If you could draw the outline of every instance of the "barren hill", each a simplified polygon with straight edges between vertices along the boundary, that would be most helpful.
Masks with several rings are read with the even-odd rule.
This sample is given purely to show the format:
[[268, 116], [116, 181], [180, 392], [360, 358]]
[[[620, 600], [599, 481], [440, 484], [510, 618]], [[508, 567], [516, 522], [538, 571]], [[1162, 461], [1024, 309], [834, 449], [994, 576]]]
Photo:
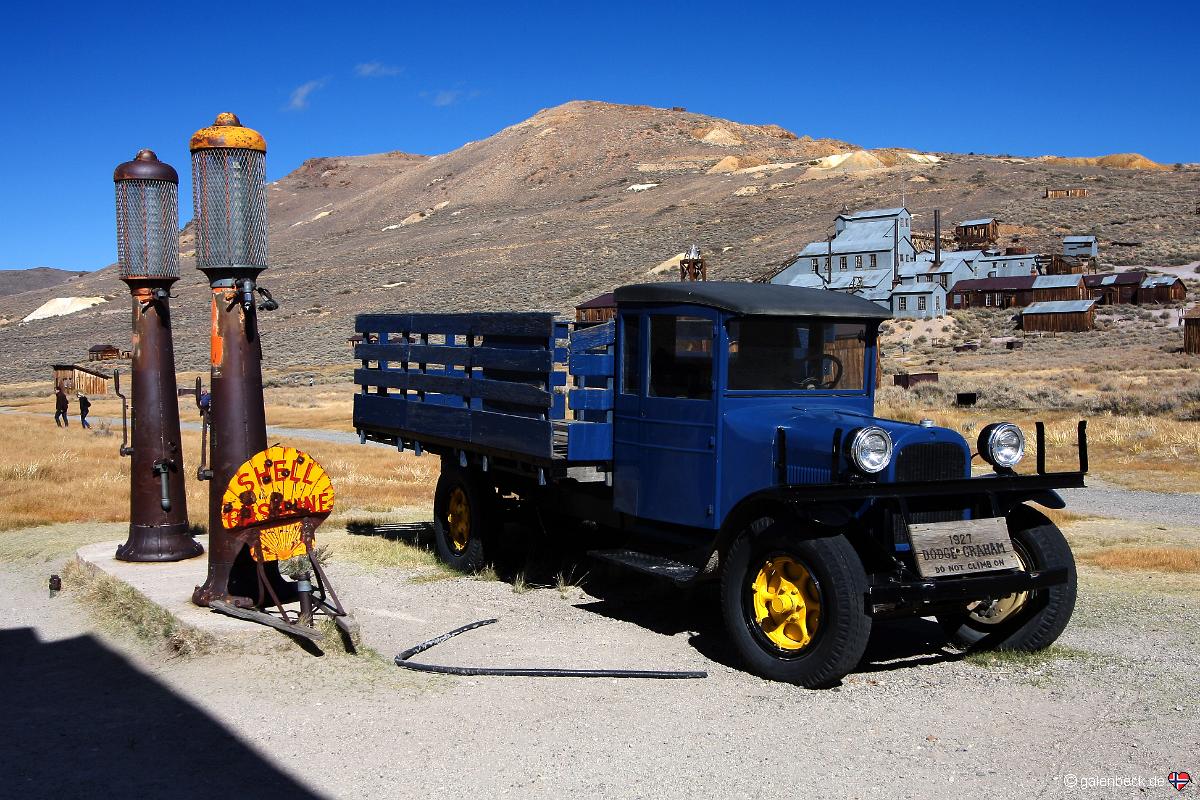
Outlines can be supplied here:
[[34, 268], [15, 270], [0, 270], [0, 297], [34, 290], [47, 288], [63, 284], [89, 273], [81, 271], [70, 271], [47, 267], [34, 267]]
[[[446, 154], [429, 157], [398, 153], [313, 159], [269, 187], [272, 266], [262, 279], [283, 305], [263, 322], [268, 364], [298, 368], [351, 361], [345, 337], [353, 331], [353, 313], [371, 310], [534, 309], [568, 311], [573, 304], [624, 282], [657, 278], [650, 270], [694, 242], [705, 252], [713, 278], [749, 278], [767, 272], [812, 239], [824, 238], [839, 210], [905, 204], [915, 213], [917, 230], [932, 227], [932, 208], [942, 208], [947, 221], [985, 214], [1001, 218], [1006, 245], [1015, 237], [1030, 248], [1057, 248], [1062, 233], [1096, 233], [1102, 242], [1138, 240], [1140, 248], [1109, 248], [1103, 253], [1142, 263], [1181, 263], [1200, 257], [1195, 208], [1200, 174], [1193, 170], [1138, 170], [1037, 159], [922, 153], [901, 149], [865, 151], [843, 141], [810, 139], [771, 125], [745, 125], [685, 111], [575, 101], [540, 113], [528, 120]], [[119, 341], [128, 335], [127, 292], [110, 267], [75, 280], [70, 289], [78, 295], [109, 295], [110, 301], [85, 312], [21, 325], [15, 322], [62, 290], [37, 290], [0, 298], [0, 344], [10, 356], [0, 367], [0, 381], [42, 378], [50, 361], [80, 358], [94, 341]], [[180, 369], [201, 368], [207, 361], [207, 299], [202, 276], [193, 269], [191, 233], [181, 235], [184, 275], [173, 303]], [[1087, 199], [1043, 200], [1045, 187], [1086, 186]]]

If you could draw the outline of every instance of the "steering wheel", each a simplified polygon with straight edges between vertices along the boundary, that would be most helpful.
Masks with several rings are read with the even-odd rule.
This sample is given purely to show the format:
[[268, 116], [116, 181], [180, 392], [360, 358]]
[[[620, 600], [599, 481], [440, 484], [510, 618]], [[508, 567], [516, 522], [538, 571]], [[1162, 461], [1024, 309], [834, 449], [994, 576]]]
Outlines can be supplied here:
[[[811, 376], [792, 381], [802, 389], [829, 389], [836, 388], [844, 374], [844, 367], [842, 361], [834, 355], [826, 353], [818, 357], [806, 359], [804, 363], [816, 363], [818, 367], [816, 376]], [[831, 362], [833, 375], [829, 380], [822, 380], [825, 370], [826, 361]]]

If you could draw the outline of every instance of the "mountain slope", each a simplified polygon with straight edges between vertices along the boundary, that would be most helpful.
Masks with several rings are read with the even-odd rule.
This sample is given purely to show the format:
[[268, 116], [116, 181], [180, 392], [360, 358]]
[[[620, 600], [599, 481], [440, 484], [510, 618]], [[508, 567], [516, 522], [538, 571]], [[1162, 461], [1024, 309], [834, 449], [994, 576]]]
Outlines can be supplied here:
[[70, 271], [47, 267], [36, 267], [26, 269], [0, 270], [0, 297], [28, 291], [33, 291], [61, 285], [88, 273], [81, 271]]
[[[745, 279], [765, 273], [813, 239], [825, 238], [839, 210], [906, 204], [914, 212], [917, 230], [932, 228], [932, 208], [942, 208], [945, 221], [990, 214], [1003, 220], [1004, 245], [1016, 236], [1030, 248], [1056, 249], [1064, 231], [1143, 241], [1135, 256], [1178, 263], [1196, 257], [1196, 171], [1121, 170], [1043, 160], [917, 153], [901, 149], [865, 151], [845, 142], [798, 137], [776, 126], [745, 125], [691, 112], [575, 101], [540, 113], [481, 141], [432, 158], [399, 153], [313, 159], [269, 187], [271, 267], [261, 279], [283, 305], [262, 321], [268, 366], [295, 369], [351, 361], [346, 341], [356, 312], [381, 310], [543, 309], [567, 312], [573, 304], [625, 282], [662, 278], [648, 271], [694, 242], [706, 253], [711, 277]], [[0, 324], [0, 345], [13, 356], [0, 366], [0, 381], [43, 377], [51, 360], [78, 358], [93, 342], [127, 338], [127, 292], [109, 267], [76, 280], [72, 293], [110, 296], [110, 302], [72, 316], [22, 325]], [[208, 302], [202, 275], [193, 269], [191, 232], [181, 235], [184, 274], [173, 302], [179, 367], [193, 370], [206, 364]], [[52, 289], [0, 298], [0, 319], [18, 320], [54, 293]], [[1045, 187], [1087, 185], [1089, 198], [1066, 201], [1042, 200]]]

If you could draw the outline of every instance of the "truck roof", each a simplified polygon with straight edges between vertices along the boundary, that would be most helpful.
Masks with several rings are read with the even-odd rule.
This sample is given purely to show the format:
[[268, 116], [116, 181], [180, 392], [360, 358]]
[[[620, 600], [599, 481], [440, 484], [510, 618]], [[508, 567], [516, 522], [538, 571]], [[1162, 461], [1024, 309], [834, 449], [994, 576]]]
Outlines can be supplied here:
[[891, 319], [891, 313], [880, 305], [860, 297], [836, 291], [776, 284], [716, 281], [695, 281], [634, 284], [617, 288], [614, 293], [616, 303], [688, 304], [709, 307], [736, 314], [806, 317], [831, 317], [870, 320]]

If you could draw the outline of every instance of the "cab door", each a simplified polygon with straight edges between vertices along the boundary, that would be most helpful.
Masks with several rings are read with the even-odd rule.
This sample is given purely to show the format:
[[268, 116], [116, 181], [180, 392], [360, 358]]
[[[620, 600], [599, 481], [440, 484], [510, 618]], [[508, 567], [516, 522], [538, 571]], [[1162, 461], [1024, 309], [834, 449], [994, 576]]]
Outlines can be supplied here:
[[[638, 374], [624, 377], [615, 405], [614, 456], [614, 501], [617, 509], [646, 519], [698, 527], [715, 527], [717, 427], [716, 370], [717, 319], [715, 310], [684, 306], [622, 315], [623, 345], [623, 372], [636, 362]], [[637, 383], [637, 394], [632, 393], [632, 382]]]

